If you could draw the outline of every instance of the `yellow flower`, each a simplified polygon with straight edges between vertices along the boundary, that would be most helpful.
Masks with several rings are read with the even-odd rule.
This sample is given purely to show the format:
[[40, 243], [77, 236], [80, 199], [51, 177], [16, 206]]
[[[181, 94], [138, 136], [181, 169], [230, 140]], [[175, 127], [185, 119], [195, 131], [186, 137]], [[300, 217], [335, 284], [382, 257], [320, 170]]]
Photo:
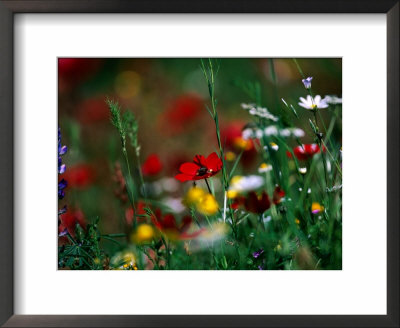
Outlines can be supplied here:
[[234, 161], [236, 158], [236, 154], [234, 152], [230, 151], [228, 151], [227, 153], [226, 151], [225, 157], [227, 161]]
[[151, 241], [154, 236], [154, 230], [152, 226], [148, 224], [142, 224], [138, 226], [136, 231], [131, 235], [131, 240], [136, 243], [143, 243]]
[[298, 224], [300, 224], [300, 220], [298, 218], [294, 218], [296, 219], [294, 220], [296, 224], [300, 225]]
[[182, 203], [188, 207], [195, 207], [201, 213], [205, 215], [212, 215], [217, 212], [219, 207], [217, 202], [215, 198], [212, 194], [208, 193], [202, 189], [197, 187], [193, 187], [188, 190]]
[[311, 207], [311, 211], [313, 214], [317, 214], [323, 211], [324, 209], [324, 207], [317, 202], [313, 202]]
[[130, 250], [124, 250], [126, 251], [116, 253], [111, 259], [110, 263], [112, 267], [116, 269], [129, 270], [135, 266], [136, 266], [136, 258], [134, 253]]
[[213, 195], [209, 194], [204, 194], [199, 200], [196, 205], [197, 210], [201, 213], [205, 215], [213, 215], [217, 212], [219, 207], [218, 203]]
[[184, 199], [183, 200], [183, 204], [188, 207], [195, 206], [199, 201], [206, 193], [203, 189], [196, 187], [191, 187], [186, 194]]
[[226, 194], [228, 195], [226, 196], [230, 199], [233, 199], [237, 197], [239, 193], [238, 192], [237, 190], [228, 190]]
[[238, 149], [243, 150], [250, 150], [252, 148], [252, 144], [250, 140], [246, 140], [241, 137], [236, 137], [233, 142], [235, 147]]

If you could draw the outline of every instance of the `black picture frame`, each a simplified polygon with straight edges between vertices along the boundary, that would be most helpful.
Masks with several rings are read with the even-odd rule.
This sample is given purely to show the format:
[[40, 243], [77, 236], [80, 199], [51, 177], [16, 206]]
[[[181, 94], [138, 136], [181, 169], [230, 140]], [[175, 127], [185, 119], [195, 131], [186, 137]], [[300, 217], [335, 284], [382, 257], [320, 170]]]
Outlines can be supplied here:
[[[199, 1], [177, 0], [58, 0], [40, 0], [22, 1], [0, 0], [0, 186], [0, 323], [6, 327], [130, 327], [156, 327], [160, 326], [183, 327], [326, 327], [399, 327], [399, 162], [399, 0], [273, 0], [269, 1], [251, 0], [205, 0]], [[19, 131], [14, 129], [13, 96], [13, 43], [14, 15], [18, 13], [385, 13], [387, 18], [387, 315], [298, 315], [284, 316], [280, 315], [232, 316], [217, 315], [209, 316], [189, 316], [185, 315], [157, 316], [134, 315], [130, 316], [46, 315], [14, 315], [13, 278], [13, 234], [14, 196], [13, 179], [15, 174], [13, 158], [14, 154], [13, 135]]]

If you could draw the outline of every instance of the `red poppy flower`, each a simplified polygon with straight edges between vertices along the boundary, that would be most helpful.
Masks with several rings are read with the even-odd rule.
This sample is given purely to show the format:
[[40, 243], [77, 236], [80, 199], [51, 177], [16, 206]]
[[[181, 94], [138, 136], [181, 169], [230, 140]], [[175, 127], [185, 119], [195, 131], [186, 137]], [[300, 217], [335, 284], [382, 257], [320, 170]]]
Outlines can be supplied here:
[[74, 166], [68, 168], [68, 169], [64, 174], [64, 179], [68, 181], [68, 186], [71, 187], [84, 188], [88, 186], [93, 183], [95, 177], [95, 173], [91, 165], [85, 164], [79, 164]]
[[193, 162], [182, 163], [179, 169], [181, 173], [174, 177], [181, 182], [193, 180], [198, 180], [208, 178], [218, 173], [222, 168], [222, 161], [214, 151], [213, 153], [206, 158], [201, 155], [196, 155], [193, 160]]
[[[298, 160], [306, 160], [310, 159], [316, 154], [320, 152], [320, 147], [316, 144], [304, 144], [304, 145], [293, 148], [293, 152]], [[288, 150], [287, 155], [290, 158], [292, 158], [292, 155]]]
[[253, 191], [251, 192], [250, 192], [245, 200], [244, 204], [247, 211], [254, 213], [261, 214], [263, 213], [270, 208], [271, 204], [268, 194], [264, 191], [260, 194], [262, 195], [258, 195]]
[[148, 176], [152, 176], [156, 175], [161, 172], [161, 171], [163, 167], [158, 155], [154, 154], [150, 154], [145, 161], [142, 166], [142, 171], [143, 175]]
[[60, 220], [60, 223], [58, 228], [60, 233], [64, 231], [67, 229], [69, 233], [73, 236], [75, 236], [75, 232], [76, 226], [78, 223], [84, 230], [86, 227], [86, 222], [84, 216], [84, 215], [81, 210], [77, 209], [78, 210], [73, 210], [69, 209], [68, 211], [63, 214], [59, 216]]
[[285, 192], [278, 186], [276, 186], [273, 193], [273, 203], [276, 205], [280, 203], [282, 198], [285, 196]]
[[172, 214], [166, 214], [162, 216], [160, 210], [156, 210], [155, 214], [152, 218], [153, 223], [160, 231], [166, 235], [171, 239], [178, 240], [183, 240], [192, 239], [200, 235], [205, 229], [203, 228], [196, 231], [190, 234], [188, 231], [192, 224], [192, 217], [188, 216], [183, 217], [182, 222], [178, 225], [175, 218]]

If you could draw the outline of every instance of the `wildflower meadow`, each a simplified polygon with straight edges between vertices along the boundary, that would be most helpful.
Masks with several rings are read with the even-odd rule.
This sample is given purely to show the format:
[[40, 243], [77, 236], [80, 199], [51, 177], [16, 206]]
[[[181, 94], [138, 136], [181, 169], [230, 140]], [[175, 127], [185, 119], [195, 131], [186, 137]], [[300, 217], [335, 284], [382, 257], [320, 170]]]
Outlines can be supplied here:
[[58, 64], [58, 268], [76, 270], [342, 270], [342, 64], [340, 58], [186, 58], [114, 58], [60, 58]]

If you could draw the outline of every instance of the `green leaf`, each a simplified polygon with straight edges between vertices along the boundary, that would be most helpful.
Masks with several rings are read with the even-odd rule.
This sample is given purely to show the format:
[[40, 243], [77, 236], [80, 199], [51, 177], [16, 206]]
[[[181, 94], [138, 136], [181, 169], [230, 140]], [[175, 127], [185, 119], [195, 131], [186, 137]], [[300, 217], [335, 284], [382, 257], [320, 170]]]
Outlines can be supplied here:
[[233, 176], [239, 162], [242, 156], [243, 152], [243, 150], [237, 157], [237, 158], [233, 166], [229, 176], [229, 181], [231, 180]]

